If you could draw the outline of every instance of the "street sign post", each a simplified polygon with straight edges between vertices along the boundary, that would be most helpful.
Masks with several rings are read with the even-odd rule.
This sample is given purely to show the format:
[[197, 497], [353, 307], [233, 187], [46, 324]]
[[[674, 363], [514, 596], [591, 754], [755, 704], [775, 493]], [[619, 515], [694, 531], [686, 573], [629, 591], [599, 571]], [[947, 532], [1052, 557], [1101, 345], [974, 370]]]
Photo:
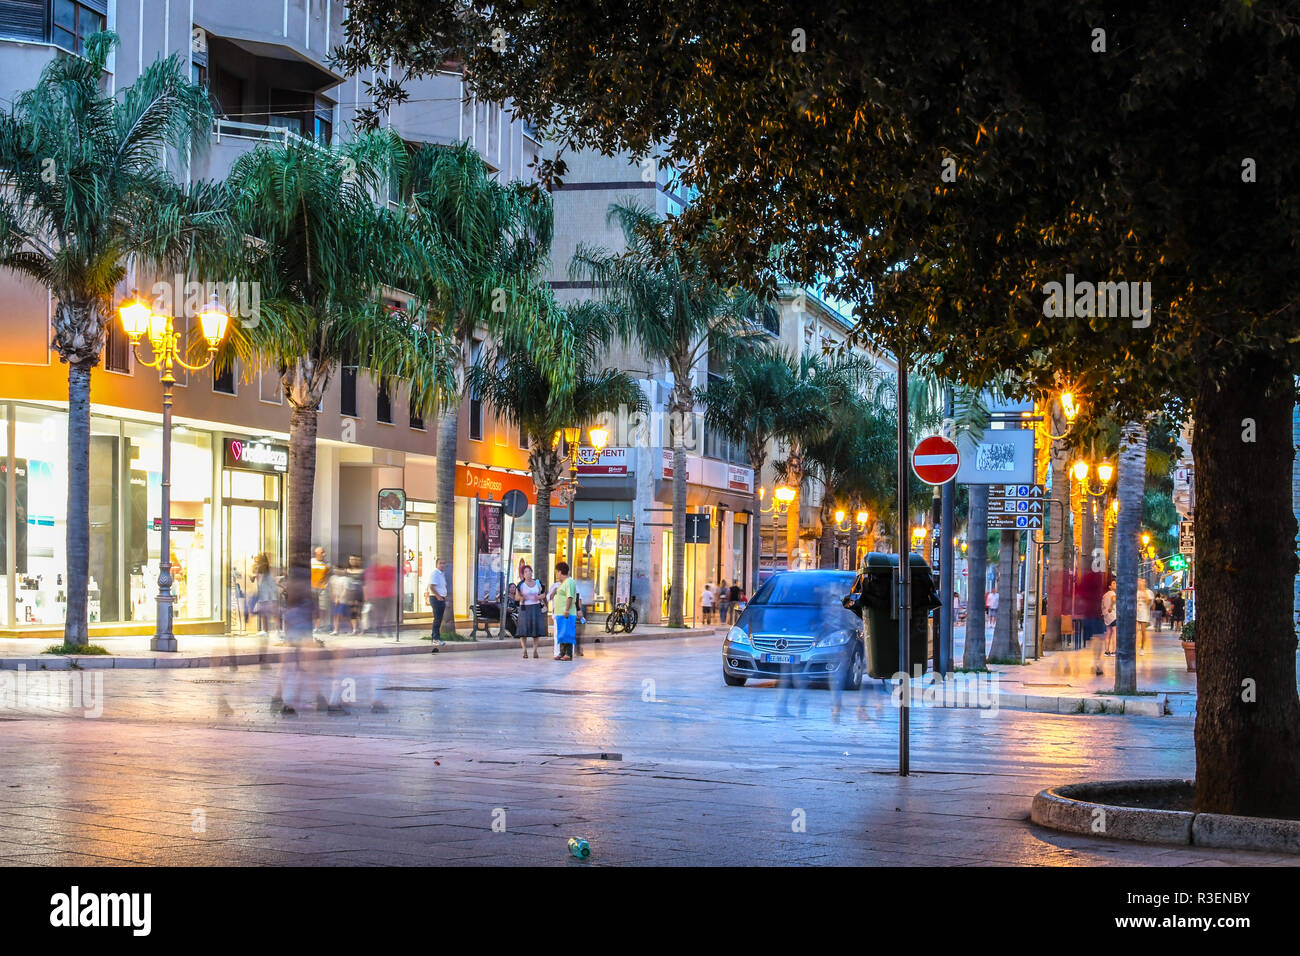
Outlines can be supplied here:
[[943, 485], [954, 479], [960, 466], [961, 456], [955, 443], [945, 437], [936, 435], [922, 439], [917, 445], [912, 454], [912, 467], [914, 472], [922, 481], [932, 485]]
[[1194, 555], [1195, 551], [1195, 545], [1194, 522], [1190, 517], [1179, 522], [1179, 553], [1185, 555]]
[[385, 488], [379, 490], [377, 503], [378, 515], [378, 527], [383, 530], [393, 530], [396, 536], [396, 552], [394, 602], [394, 620], [396, 640], [400, 642], [400, 631], [402, 620], [403, 566], [402, 553], [402, 536], [406, 521], [406, 496], [403, 488]]

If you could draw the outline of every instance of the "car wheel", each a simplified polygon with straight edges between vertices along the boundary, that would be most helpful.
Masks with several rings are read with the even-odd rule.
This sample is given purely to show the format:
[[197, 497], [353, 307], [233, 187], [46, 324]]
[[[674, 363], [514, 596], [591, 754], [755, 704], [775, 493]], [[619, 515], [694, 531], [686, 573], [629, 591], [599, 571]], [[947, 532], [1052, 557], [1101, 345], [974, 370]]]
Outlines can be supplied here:
[[849, 690], [856, 691], [860, 690], [864, 674], [864, 656], [862, 647], [858, 645], [854, 650], [844, 678], [844, 687]]
[[726, 686], [730, 686], [734, 687], [739, 686], [744, 686], [748, 678], [730, 675], [724, 671], [723, 675]]

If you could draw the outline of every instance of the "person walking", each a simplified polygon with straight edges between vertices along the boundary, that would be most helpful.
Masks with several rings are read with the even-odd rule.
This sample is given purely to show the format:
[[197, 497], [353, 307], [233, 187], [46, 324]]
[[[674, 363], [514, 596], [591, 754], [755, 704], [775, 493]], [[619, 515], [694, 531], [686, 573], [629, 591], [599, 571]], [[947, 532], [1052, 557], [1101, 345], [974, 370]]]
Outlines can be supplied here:
[[1171, 629], [1175, 629], [1180, 631], [1184, 622], [1185, 610], [1185, 602], [1180, 593], [1174, 593], [1170, 599], [1170, 615]]
[[1154, 594], [1148, 587], [1146, 579], [1140, 579], [1138, 583], [1136, 620], [1137, 626], [1137, 648], [1138, 654], [1144, 654], [1147, 643], [1148, 629], [1151, 619]]
[[702, 621], [706, 626], [711, 624], [715, 598], [712, 584], [706, 583], [701, 599]]
[[341, 566], [337, 566], [329, 578], [329, 597], [332, 607], [332, 624], [331, 635], [337, 635], [344, 632], [348, 629], [351, 615], [350, 600], [351, 581], [346, 569]]
[[1101, 665], [1102, 656], [1111, 656], [1115, 634], [1117, 616], [1116, 611], [1116, 605], [1117, 597], [1114, 578], [1110, 578], [1108, 582], [1108, 589], [1102, 597], [1100, 602], [1101, 614], [1104, 631], [1102, 638], [1097, 642], [1094, 657], [1094, 671], [1099, 676], [1103, 673]]
[[1166, 610], [1164, 599], [1159, 592], [1156, 591], [1152, 607], [1152, 623], [1155, 632], [1159, 633], [1162, 629], [1162, 625]]
[[728, 619], [729, 593], [728, 585], [725, 579], [720, 582], [717, 592], [717, 603], [718, 615], [717, 619], [719, 624], [726, 624]]
[[531, 565], [525, 565], [523, 571], [523, 580], [519, 582], [516, 588], [520, 604], [520, 611], [517, 636], [519, 637], [524, 660], [528, 658], [527, 640], [532, 639], [532, 658], [538, 658], [538, 641], [546, 636], [547, 630], [544, 609], [544, 599], [542, 585], [536, 579]]
[[426, 597], [432, 608], [434, 616], [431, 635], [432, 653], [438, 653], [440, 648], [444, 643], [441, 638], [442, 624], [447, 605], [448, 591], [445, 575], [446, 559], [438, 559], [435, 563], [435, 567], [429, 577], [426, 590]]
[[734, 619], [740, 614], [740, 606], [744, 598], [739, 579], [731, 585], [728, 595], [728, 606], [729, 616], [728, 623], [734, 623]]
[[557, 582], [555, 587], [552, 607], [556, 622], [556, 634], [559, 647], [555, 660], [572, 661], [578, 623], [585, 620], [575, 582], [569, 575], [569, 567], [567, 562], [557, 562], [555, 567]]
[[259, 636], [266, 636], [268, 632], [279, 621], [279, 586], [272, 572], [267, 553], [261, 553], [256, 556], [254, 564], [254, 601], [253, 610], [257, 618], [259, 627]]

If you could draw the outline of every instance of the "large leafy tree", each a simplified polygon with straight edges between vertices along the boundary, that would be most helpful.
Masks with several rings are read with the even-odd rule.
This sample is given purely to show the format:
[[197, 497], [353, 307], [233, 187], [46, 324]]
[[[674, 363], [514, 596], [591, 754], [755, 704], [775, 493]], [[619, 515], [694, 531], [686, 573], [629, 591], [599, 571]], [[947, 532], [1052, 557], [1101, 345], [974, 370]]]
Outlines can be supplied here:
[[[542, 352], [523, 330], [507, 330], [474, 367], [468, 369], [467, 382], [499, 415], [519, 429], [528, 438], [529, 466], [537, 496], [533, 529], [534, 551], [539, 580], [550, 581], [550, 568], [546, 566], [550, 546], [551, 496], [562, 480], [565, 462], [555, 437], [563, 427], [595, 421], [599, 414], [624, 407], [641, 413], [649, 410], [643, 394], [635, 381], [623, 371], [608, 367], [597, 370], [614, 331], [603, 310], [584, 304], [562, 311], [552, 302], [546, 313], [547, 320], [565, 326], [563, 338], [571, 350], [564, 356]], [[553, 383], [548, 371], [560, 363], [572, 361], [576, 372], [563, 389]]]
[[266, 366], [280, 369], [282, 391], [290, 408], [287, 513], [290, 604], [304, 607], [308, 597], [318, 410], [332, 377], [345, 359], [355, 361], [382, 382], [403, 381], [415, 409], [430, 412], [455, 383], [443, 330], [426, 320], [419, 295], [406, 295], [407, 308], [393, 308], [381, 293], [385, 286], [400, 282], [414, 288], [454, 275], [458, 263], [411, 228], [409, 218], [375, 201], [403, 161], [403, 145], [388, 133], [370, 133], [334, 149], [298, 142], [259, 146], [236, 161], [227, 180], [238, 233], [232, 252], [234, 275], [261, 283], [260, 313], [248, 320], [233, 323], [228, 354], [238, 355], [247, 371]]
[[[913, 356], [942, 354], [946, 375], [977, 384], [1013, 367], [1032, 389], [1051, 390], [1064, 374], [1100, 408], [1116, 408], [1126, 421], [1191, 408], [1196, 421], [1198, 636], [1197, 809], [1300, 817], [1300, 717], [1290, 592], [1252, 570], [1262, 565], [1293, 576], [1295, 520], [1290, 508], [1291, 416], [1300, 361], [1297, 235], [1300, 218], [1300, 128], [1294, 121], [1294, 91], [1300, 81], [1300, 17], [1290, 0], [1191, 0], [1178, 6], [1047, 0], [933, 5], [887, 0], [863, 12], [833, 3], [773, 3], [758, 18], [735, 0], [592, 9], [554, 2], [413, 3], [396, 12], [375, 0], [361, 0], [350, 7], [348, 60], [355, 69], [382, 55], [417, 73], [461, 57], [480, 96], [504, 98], [571, 145], [647, 154], [657, 145], [699, 193], [680, 223], [687, 231], [713, 227], [712, 262], [760, 275], [774, 246], [785, 251], [774, 268], [797, 282], [832, 276], [830, 292], [859, 306], [863, 334]], [[1044, 286], [1072, 275], [1091, 282], [1149, 281], [1151, 313], [1101, 317], [1044, 314]], [[1249, 701], [1239, 691], [1246, 678], [1258, 689]]]
[[622, 339], [639, 342], [649, 360], [664, 364], [673, 380], [670, 407], [670, 425], [673, 460], [673, 538], [669, 627], [684, 627], [683, 603], [685, 570], [686, 466], [685, 425], [694, 419], [696, 396], [694, 382], [697, 367], [710, 356], [724, 359], [737, 343], [756, 334], [747, 318], [758, 306], [753, 298], [716, 282], [706, 271], [698, 256], [688, 247], [667, 247], [654, 238], [658, 222], [651, 211], [632, 203], [614, 203], [608, 211], [608, 221], [617, 224], [623, 234], [626, 250], [620, 253], [580, 243], [570, 266], [573, 276], [594, 282]]
[[220, 242], [227, 224], [218, 187], [203, 182], [183, 189], [162, 164], [167, 151], [200, 150], [206, 142], [213, 115], [206, 93], [185, 79], [178, 56], [156, 61], [116, 98], [102, 89], [103, 69], [117, 37], [105, 32], [88, 37], [85, 57], [55, 54], [34, 88], [19, 94], [9, 110], [0, 115], [0, 265], [28, 276], [49, 290], [53, 301], [52, 346], [68, 369], [67, 611], [64, 642], [70, 647], [88, 642], [90, 384], [92, 369], [99, 363], [109, 322], [114, 321], [113, 294], [133, 262], [139, 274], [183, 268], [207, 241]]
[[[572, 347], [562, 339], [563, 327], [546, 323], [547, 297], [537, 281], [549, 253], [554, 224], [550, 196], [529, 183], [499, 183], [481, 156], [466, 142], [452, 146], [426, 145], [413, 150], [401, 176], [402, 192], [412, 226], [430, 247], [440, 249], [453, 268], [451, 282], [435, 281], [437, 294], [429, 297], [436, 326], [453, 344], [451, 369], [455, 386], [447, 391], [437, 411], [436, 453], [437, 457], [437, 559], [445, 562], [449, 589], [454, 579], [454, 507], [459, 413], [476, 332], [483, 330], [495, 334], [511, 330], [553, 360], [545, 368], [547, 379], [562, 391], [574, 368]], [[455, 628], [449, 617], [447, 629]]]

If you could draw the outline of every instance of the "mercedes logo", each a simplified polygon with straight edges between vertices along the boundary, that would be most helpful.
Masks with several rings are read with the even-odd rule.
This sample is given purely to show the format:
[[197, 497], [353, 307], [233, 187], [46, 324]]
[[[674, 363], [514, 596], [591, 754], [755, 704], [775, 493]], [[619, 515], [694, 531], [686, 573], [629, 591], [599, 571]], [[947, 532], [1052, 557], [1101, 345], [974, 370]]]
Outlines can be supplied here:
[[775, 646], [777, 650], [783, 650], [787, 649], [788, 645], [788, 641], [782, 637], [775, 642]]

